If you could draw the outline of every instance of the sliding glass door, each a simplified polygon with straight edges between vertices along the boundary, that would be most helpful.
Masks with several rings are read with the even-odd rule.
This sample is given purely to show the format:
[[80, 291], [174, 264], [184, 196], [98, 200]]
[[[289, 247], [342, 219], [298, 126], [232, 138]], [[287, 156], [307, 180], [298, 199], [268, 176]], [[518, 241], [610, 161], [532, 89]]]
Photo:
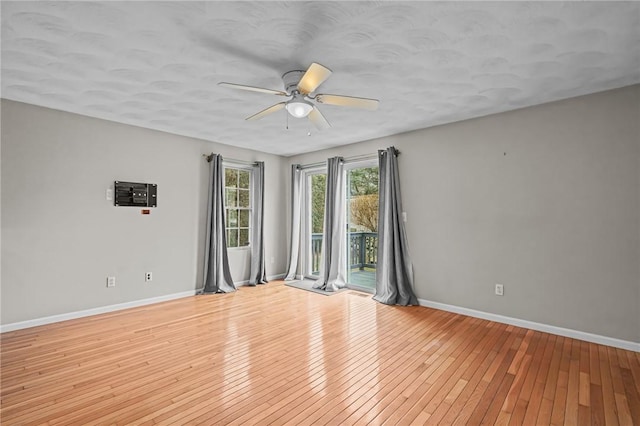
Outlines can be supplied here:
[[375, 288], [377, 258], [378, 187], [378, 167], [376, 162], [370, 163], [354, 163], [345, 167], [347, 189], [346, 193], [347, 201], [346, 205], [347, 231], [347, 279], [349, 286], [370, 290]]
[[[343, 260], [347, 267], [347, 281], [350, 287], [363, 290], [372, 291], [375, 287], [377, 256], [378, 180], [378, 168], [376, 160], [364, 161], [345, 164], [346, 199], [345, 210], [347, 229], [346, 254]], [[304, 261], [304, 276], [311, 278], [318, 278], [323, 242], [323, 229], [326, 182], [326, 170], [320, 169], [306, 170], [304, 176], [305, 198], [303, 255]]]
[[317, 278], [319, 273], [320, 259], [323, 243], [323, 230], [324, 210], [326, 183], [326, 173], [323, 169], [305, 172], [305, 204], [306, 208], [305, 216], [305, 242], [304, 246], [305, 260], [305, 276], [313, 278]]

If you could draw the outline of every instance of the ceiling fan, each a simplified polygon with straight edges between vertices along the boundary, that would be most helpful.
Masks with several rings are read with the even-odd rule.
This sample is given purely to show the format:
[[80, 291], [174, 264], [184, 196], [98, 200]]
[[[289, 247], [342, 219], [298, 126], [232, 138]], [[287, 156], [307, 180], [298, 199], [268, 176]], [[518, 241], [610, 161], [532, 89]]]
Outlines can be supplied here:
[[231, 88], [276, 95], [291, 98], [286, 101], [280, 102], [246, 118], [246, 120], [257, 120], [284, 108], [292, 116], [296, 118], [308, 117], [315, 127], [321, 130], [331, 126], [313, 102], [324, 104], [346, 106], [371, 110], [377, 110], [379, 101], [375, 99], [326, 94], [311, 95], [333, 72], [319, 63], [312, 63], [310, 67], [305, 71], [296, 70], [285, 73], [282, 77], [285, 89], [284, 91], [263, 88], [224, 82], [217, 83], [220, 85]]

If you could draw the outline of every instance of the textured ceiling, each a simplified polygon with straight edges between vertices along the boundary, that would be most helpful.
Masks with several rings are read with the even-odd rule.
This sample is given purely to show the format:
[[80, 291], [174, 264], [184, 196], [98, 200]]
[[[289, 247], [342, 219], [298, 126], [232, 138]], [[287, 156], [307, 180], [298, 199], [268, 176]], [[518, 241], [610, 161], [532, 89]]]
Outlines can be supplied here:
[[[629, 85], [640, 82], [640, 3], [588, 2], [451, 2], [14, 2], [2, 1], [2, 97], [43, 106], [282, 155], [291, 155]], [[333, 69], [333, 74], [317, 92], [376, 98], [382, 102], [376, 112], [321, 104], [320, 109], [333, 127], [321, 132], [311, 129], [306, 119], [289, 119], [289, 131], [285, 127], [287, 113], [283, 110], [255, 122], [246, 122], [244, 118], [283, 99], [277, 96], [233, 90], [216, 85], [220, 80], [282, 90], [281, 75], [286, 71], [306, 68], [314, 61]]]

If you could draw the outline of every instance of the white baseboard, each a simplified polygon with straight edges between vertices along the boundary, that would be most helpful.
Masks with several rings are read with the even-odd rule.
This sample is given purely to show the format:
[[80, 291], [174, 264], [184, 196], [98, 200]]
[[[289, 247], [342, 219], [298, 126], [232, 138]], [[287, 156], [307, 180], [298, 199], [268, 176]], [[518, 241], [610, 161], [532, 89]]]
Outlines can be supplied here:
[[[282, 273], [283, 274], [278, 274], [267, 276], [267, 281], [277, 280], [282, 279], [284, 278], [286, 274]], [[244, 280], [242, 281], [234, 281], [234, 285], [237, 287], [250, 285], [249, 284], [249, 280]]]
[[[570, 329], [485, 312], [426, 300], [418, 299], [420, 305], [423, 306], [469, 316], [544, 332], [628, 350], [640, 352], [640, 343], [633, 342]], [[19, 322], [0, 325], [0, 333], [18, 330], [68, 320], [157, 303], [195, 295], [196, 290], [188, 291], [106, 306]], [[279, 274], [267, 277], [268, 280], [282, 279], [286, 274]], [[236, 286], [248, 285], [248, 280], [235, 283]]]
[[640, 343], [613, 338], [575, 330], [544, 324], [526, 320], [504, 316], [446, 304], [426, 300], [422, 299], [418, 299], [420, 305], [422, 306], [455, 313], [520, 327], [576, 339], [590, 342], [619, 348], [636, 352], [640, 352]]
[[270, 281], [275, 280], [279, 280], [284, 279], [284, 278], [286, 275], [286, 273], [280, 273], [282, 274], [278, 274], [267, 276], [267, 280]]
[[69, 313], [61, 314], [8, 324], [0, 325], [0, 333], [18, 330], [58, 322], [95, 315], [105, 313], [152, 304], [175, 299], [192, 296], [196, 294], [195, 290], [182, 292], [145, 299], [94, 308]]

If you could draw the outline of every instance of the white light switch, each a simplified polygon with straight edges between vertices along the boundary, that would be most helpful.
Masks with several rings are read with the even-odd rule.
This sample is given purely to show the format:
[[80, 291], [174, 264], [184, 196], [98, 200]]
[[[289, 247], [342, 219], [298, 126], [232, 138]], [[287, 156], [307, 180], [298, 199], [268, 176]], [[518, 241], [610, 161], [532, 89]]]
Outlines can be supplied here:
[[407, 222], [407, 214], [406, 212], [402, 212], [402, 216], [403, 222], [407, 223], [405, 222]]
[[113, 189], [110, 188], [106, 190], [106, 200], [111, 201], [113, 200]]

